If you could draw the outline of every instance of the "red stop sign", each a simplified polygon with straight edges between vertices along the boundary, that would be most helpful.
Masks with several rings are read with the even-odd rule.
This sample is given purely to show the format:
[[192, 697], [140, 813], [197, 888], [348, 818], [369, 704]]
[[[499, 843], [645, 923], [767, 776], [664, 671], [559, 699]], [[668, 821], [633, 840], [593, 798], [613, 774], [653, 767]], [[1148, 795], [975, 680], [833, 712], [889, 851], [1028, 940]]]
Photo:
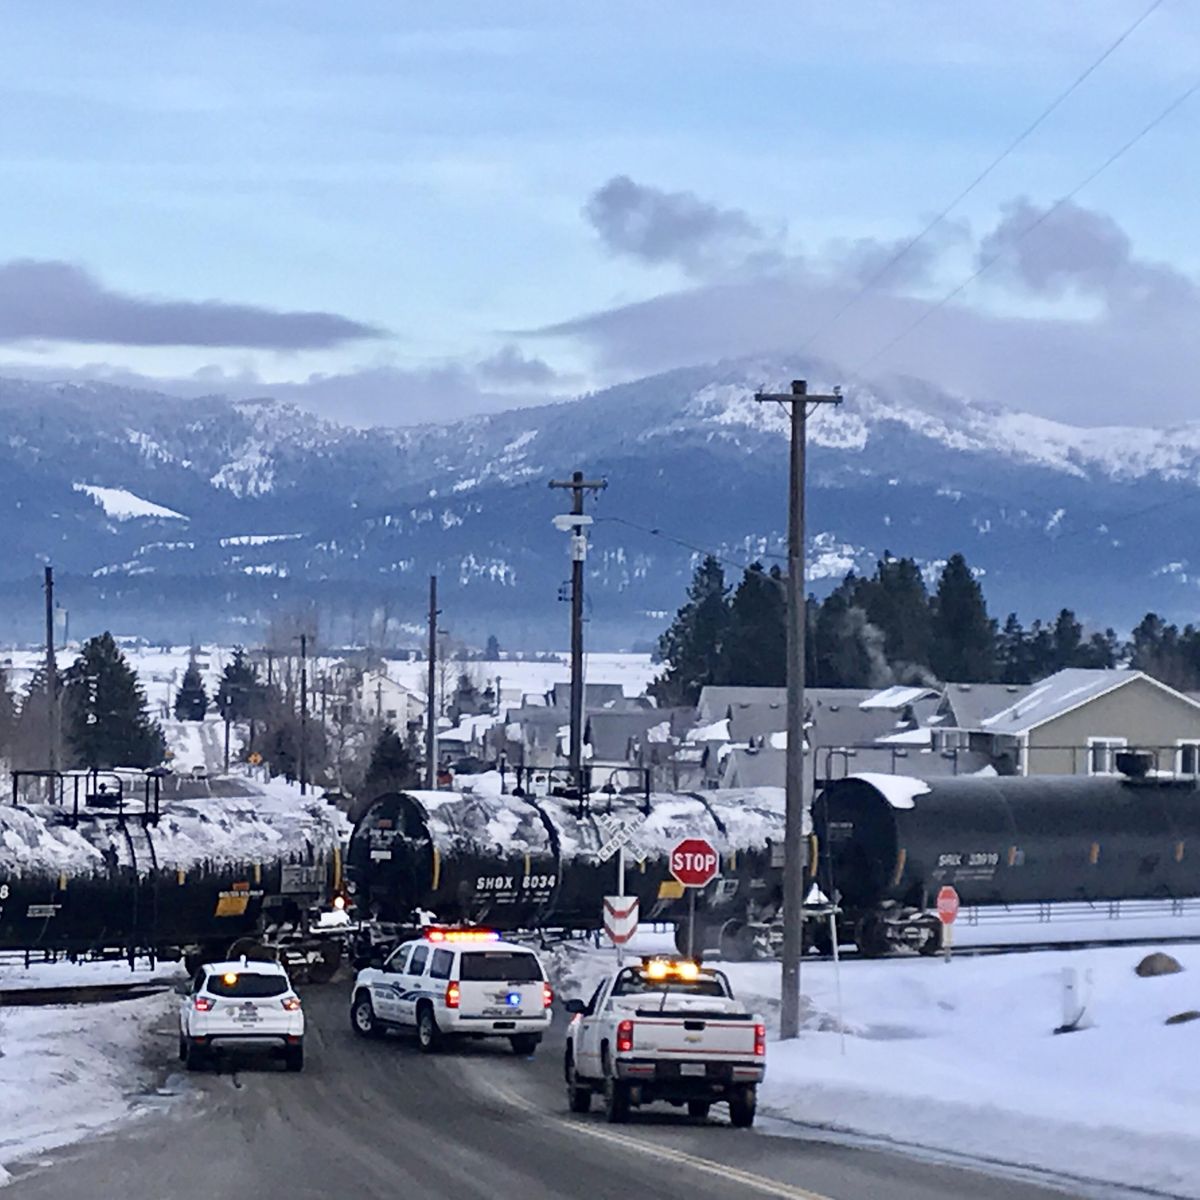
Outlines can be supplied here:
[[669, 859], [670, 870], [675, 879], [685, 887], [704, 887], [718, 874], [719, 860], [717, 852], [707, 840], [702, 838], [686, 838], [677, 843], [671, 852]]
[[939, 890], [936, 903], [937, 914], [941, 922], [945, 925], [953, 924], [959, 911], [960, 901], [957, 891], [952, 886], [946, 885]]

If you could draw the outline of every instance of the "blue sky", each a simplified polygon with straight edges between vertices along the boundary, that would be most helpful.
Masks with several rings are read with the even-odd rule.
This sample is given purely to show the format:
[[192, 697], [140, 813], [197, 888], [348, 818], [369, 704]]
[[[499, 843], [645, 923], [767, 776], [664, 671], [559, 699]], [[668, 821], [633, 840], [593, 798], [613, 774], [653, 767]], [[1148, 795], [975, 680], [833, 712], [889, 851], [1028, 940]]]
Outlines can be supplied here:
[[[537, 401], [705, 355], [702, 314], [723, 335], [722, 302], [752, 313], [747, 296], [769, 295], [773, 312], [712, 346], [720, 354], [794, 348], [862, 276], [855, 264], [919, 228], [1151, 3], [1147, 1], [914, 3], [454, 3], [145, 3], [100, 6], [30, 2], [7, 5], [0, 77], [0, 363], [6, 373], [148, 379], [173, 389], [287, 394], [341, 419], [407, 421]], [[1200, 97], [1180, 109], [1079, 196], [1073, 206], [1004, 260], [874, 369], [914, 370], [946, 386], [1079, 420], [1117, 419], [1148, 368], [1186, 370], [1147, 334], [1196, 316], [1189, 287], [1200, 269], [1193, 224]], [[1165, 0], [1107, 63], [953, 215], [924, 271], [891, 279], [812, 350], [849, 371], [889, 340], [921, 299], [936, 298], [973, 269], [981, 245], [1020, 196], [1033, 214], [1062, 195], [1193, 81], [1200, 68], [1200, 12], [1182, 0]], [[1098, 345], [1129, 367], [1129, 380], [1107, 412], [1085, 403], [1091, 381], [1040, 396], [1035, 369], [1060, 358], [1064, 329], [1085, 374]], [[1143, 304], [1149, 265], [1172, 273], [1151, 306]], [[653, 217], [666, 238], [652, 251], [638, 241], [639, 222]], [[1022, 346], [1028, 332], [1029, 379], [1004, 365]], [[1112, 271], [1137, 277], [1116, 302], [1108, 281]], [[1037, 260], [1076, 246], [1057, 274]], [[1190, 395], [1165, 415], [1189, 417]], [[235, 308], [191, 310], [201, 300]], [[624, 177], [632, 189], [602, 191]]]

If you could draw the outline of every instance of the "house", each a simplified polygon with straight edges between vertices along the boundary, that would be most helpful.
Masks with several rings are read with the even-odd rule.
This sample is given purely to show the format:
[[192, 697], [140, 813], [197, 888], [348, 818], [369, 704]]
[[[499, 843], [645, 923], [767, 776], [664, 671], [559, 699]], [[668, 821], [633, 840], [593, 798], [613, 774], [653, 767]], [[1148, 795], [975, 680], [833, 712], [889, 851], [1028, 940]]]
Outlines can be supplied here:
[[[622, 684], [606, 683], [584, 683], [584, 704], [585, 712], [608, 708], [622, 708], [627, 704]], [[571, 691], [569, 682], [553, 684], [546, 696], [547, 706], [569, 711]]]
[[424, 696], [411, 690], [388, 676], [384, 670], [376, 669], [364, 672], [355, 690], [354, 703], [358, 714], [363, 718], [387, 723], [399, 730], [405, 729], [410, 721], [423, 719], [425, 702]]
[[947, 724], [939, 729], [939, 740], [954, 739], [974, 754], [983, 756], [1001, 773], [1038, 774], [1117, 774], [1116, 754], [1123, 748], [1135, 747], [1152, 753], [1156, 770], [1191, 775], [1200, 774], [1200, 703], [1140, 671], [1069, 668], [1007, 696], [1007, 705], [988, 711], [999, 696], [994, 691], [975, 707], [978, 697], [953, 684], [945, 705]]
[[702, 688], [697, 702], [697, 725], [710, 725], [727, 717], [732, 705], [774, 705], [786, 710], [787, 692], [786, 687], [754, 687], [709, 685]]

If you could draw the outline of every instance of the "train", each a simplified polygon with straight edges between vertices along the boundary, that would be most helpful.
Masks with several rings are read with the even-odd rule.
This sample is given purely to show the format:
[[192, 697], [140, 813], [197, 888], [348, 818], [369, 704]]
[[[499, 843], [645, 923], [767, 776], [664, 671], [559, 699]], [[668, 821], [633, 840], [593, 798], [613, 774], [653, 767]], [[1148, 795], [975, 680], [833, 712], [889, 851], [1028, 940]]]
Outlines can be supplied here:
[[[642, 921], [672, 923], [678, 944], [738, 961], [777, 953], [782, 918], [784, 793], [772, 788], [590, 797], [458, 791], [390, 791], [369, 801], [352, 827], [340, 811], [322, 801], [247, 796], [129, 805], [92, 777], [68, 800], [0, 806], [0, 949], [37, 954], [145, 954], [188, 961], [264, 944], [312, 979], [331, 978], [347, 951], [358, 961], [431, 921], [486, 924], [503, 931], [593, 933], [601, 927], [604, 896], [620, 892], [638, 897]], [[939, 887], [953, 885], [965, 907], [1200, 898], [1200, 794], [1195, 780], [1134, 772], [1120, 776], [912, 778], [865, 774], [828, 782], [816, 795], [806, 841], [804, 936], [806, 947], [828, 952], [834, 940], [868, 955], [941, 949], [941, 926], [932, 907]], [[720, 854], [720, 875], [690, 897], [668, 871], [669, 849], [684, 836], [705, 836]]]

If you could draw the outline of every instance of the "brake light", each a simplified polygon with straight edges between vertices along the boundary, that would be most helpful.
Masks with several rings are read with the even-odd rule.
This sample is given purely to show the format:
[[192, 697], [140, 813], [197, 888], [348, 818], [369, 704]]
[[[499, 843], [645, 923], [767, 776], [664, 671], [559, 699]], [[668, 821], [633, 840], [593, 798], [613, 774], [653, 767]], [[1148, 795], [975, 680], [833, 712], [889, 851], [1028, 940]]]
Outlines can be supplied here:
[[764, 1057], [766, 1053], [766, 1027], [762, 1024], [755, 1024], [755, 1037], [754, 1052], [757, 1057]]
[[196, 996], [194, 1000], [194, 1007], [196, 1011], [203, 1012], [211, 1011], [215, 1005], [215, 1001], [208, 997], [204, 996]]
[[617, 1053], [625, 1053], [633, 1050], [633, 1035], [634, 1021], [626, 1019], [618, 1023], [617, 1034]]
[[297, 1011], [301, 1009], [301, 999], [297, 996], [287, 996], [281, 1001], [283, 1008], [288, 1011]]
[[459, 1008], [460, 1002], [460, 984], [456, 981], [452, 981], [446, 986], [445, 997], [445, 1004], [447, 1008], [454, 1009]]
[[543, 983], [542, 993], [544, 1009], [552, 1006], [554, 996], [553, 991], [548, 983]]

